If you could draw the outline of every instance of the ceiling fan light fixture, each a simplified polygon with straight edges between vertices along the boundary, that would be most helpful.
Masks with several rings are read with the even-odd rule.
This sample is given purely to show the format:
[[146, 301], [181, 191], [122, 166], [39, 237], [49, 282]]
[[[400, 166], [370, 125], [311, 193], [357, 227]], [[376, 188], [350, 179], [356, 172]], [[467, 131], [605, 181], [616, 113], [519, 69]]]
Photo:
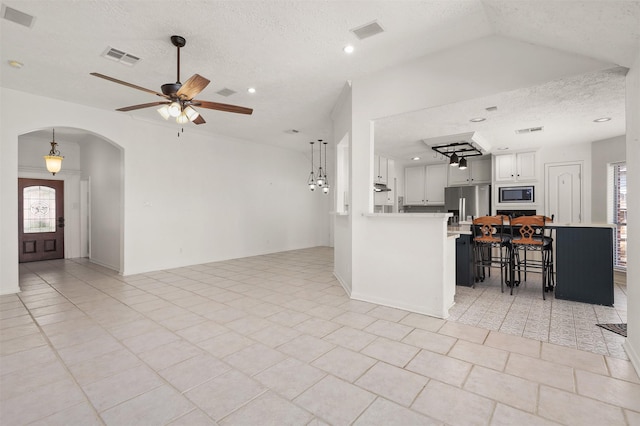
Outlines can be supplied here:
[[173, 101], [168, 107], [168, 112], [171, 117], [177, 117], [181, 114], [182, 110], [182, 107], [180, 103], [176, 101]]
[[189, 118], [187, 116], [183, 111], [177, 118], [176, 116], [176, 122], [180, 124], [185, 124], [189, 122]]
[[158, 109], [157, 110], [160, 115], [166, 120], [168, 120], [171, 116], [169, 112], [169, 107], [168, 105], [164, 105]]
[[189, 121], [192, 122], [200, 115], [195, 109], [190, 106], [188, 106], [184, 109], [183, 114], [186, 115]]

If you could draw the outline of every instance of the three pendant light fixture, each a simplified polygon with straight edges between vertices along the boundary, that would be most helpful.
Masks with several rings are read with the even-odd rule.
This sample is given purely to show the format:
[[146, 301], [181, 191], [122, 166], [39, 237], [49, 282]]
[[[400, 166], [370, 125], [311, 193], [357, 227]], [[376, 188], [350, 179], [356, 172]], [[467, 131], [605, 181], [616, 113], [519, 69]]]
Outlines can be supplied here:
[[[311, 171], [307, 181], [307, 184], [310, 190], [310, 191], [314, 191], [316, 187], [321, 188], [324, 194], [328, 194], [330, 189], [326, 172], [326, 156], [327, 142], [323, 142], [320, 138], [318, 141], [320, 158], [317, 176], [314, 172], [314, 165], [313, 156], [314, 146], [315, 142], [310, 142], [311, 148]], [[321, 144], [324, 144], [325, 157], [324, 170], [322, 164], [322, 148]]]

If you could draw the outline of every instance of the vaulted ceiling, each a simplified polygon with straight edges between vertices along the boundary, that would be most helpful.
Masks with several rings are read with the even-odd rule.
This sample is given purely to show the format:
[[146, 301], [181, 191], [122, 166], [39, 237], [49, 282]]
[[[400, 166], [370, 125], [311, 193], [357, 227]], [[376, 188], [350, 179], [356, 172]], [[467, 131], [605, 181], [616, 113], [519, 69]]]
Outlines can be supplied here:
[[[176, 81], [176, 52], [168, 37], [174, 34], [185, 36], [187, 44], [181, 51], [182, 81], [197, 72], [212, 82], [197, 98], [254, 108], [252, 117], [202, 109], [207, 122], [197, 130], [208, 131], [294, 149], [308, 149], [307, 141], [330, 136], [330, 113], [346, 81], [492, 34], [591, 57], [611, 64], [612, 70], [600, 75], [567, 78], [567, 84], [596, 82], [595, 89], [608, 94], [607, 82], [618, 88], [625, 68], [631, 65], [640, 43], [640, 1], [491, 0], [391, 1], [224, 1], [181, 0], [139, 1], [7, 0], [3, 5], [36, 17], [29, 28], [1, 18], [1, 86], [107, 110], [158, 100], [154, 96], [88, 75], [96, 71], [158, 92], [162, 84]], [[514, 112], [527, 105], [542, 114], [560, 112], [557, 99], [546, 99], [535, 89], [501, 95]], [[133, 67], [100, 56], [111, 47], [141, 58]], [[376, 21], [385, 29], [383, 33], [360, 40], [349, 30]], [[574, 90], [561, 100], [564, 107], [578, 101], [581, 110], [589, 110], [584, 90]], [[163, 123], [154, 107], [125, 113]], [[433, 113], [433, 119], [441, 119], [444, 114], [462, 114], [463, 107]], [[624, 109], [612, 107], [610, 115], [624, 121]], [[500, 118], [511, 127], [518, 118], [511, 114]], [[226, 88], [237, 92], [227, 98], [216, 92]], [[349, 43], [356, 48], [350, 56], [342, 50]], [[11, 59], [25, 64], [19, 69], [9, 66]], [[256, 94], [247, 93], [248, 87], [256, 87]], [[553, 81], [545, 90], [555, 90]], [[619, 99], [607, 99], [614, 105]]]

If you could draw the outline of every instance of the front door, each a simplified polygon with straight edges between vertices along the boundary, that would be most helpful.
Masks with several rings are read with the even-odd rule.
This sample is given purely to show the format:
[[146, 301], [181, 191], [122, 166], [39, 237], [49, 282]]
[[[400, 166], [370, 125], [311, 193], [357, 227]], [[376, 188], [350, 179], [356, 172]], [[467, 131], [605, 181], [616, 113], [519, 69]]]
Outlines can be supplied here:
[[548, 216], [554, 215], [554, 222], [559, 223], [582, 223], [581, 204], [581, 195], [582, 191], [581, 180], [581, 164], [571, 164], [549, 165], [547, 169], [546, 177], [547, 211]]
[[19, 263], [64, 258], [64, 228], [63, 181], [18, 178], [19, 207], [18, 216], [19, 238]]

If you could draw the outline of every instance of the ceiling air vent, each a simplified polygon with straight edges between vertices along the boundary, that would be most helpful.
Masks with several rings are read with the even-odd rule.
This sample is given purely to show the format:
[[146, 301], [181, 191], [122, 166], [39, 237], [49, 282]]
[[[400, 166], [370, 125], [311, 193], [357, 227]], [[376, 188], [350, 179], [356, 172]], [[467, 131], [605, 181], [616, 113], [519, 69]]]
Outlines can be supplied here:
[[354, 33], [358, 39], [362, 40], [383, 32], [384, 30], [377, 21], [372, 22], [362, 26], [351, 29], [350, 31]]
[[515, 131], [516, 134], [525, 134], [530, 133], [543, 131], [543, 126], [539, 126], [537, 127], [536, 127], [521, 129]]
[[136, 64], [140, 59], [139, 57], [132, 55], [120, 50], [111, 47], [107, 47], [101, 56], [105, 57], [105, 58], [119, 62], [125, 65], [132, 66]]
[[3, 4], [1, 13], [3, 18], [23, 26], [30, 28], [32, 27], [35, 19], [34, 17], [18, 10], [7, 6]]
[[227, 88], [224, 88], [220, 90], [215, 93], [219, 94], [219, 95], [227, 97], [237, 93], [237, 92], [231, 89]]
[[300, 131], [296, 129], [290, 129], [283, 131], [288, 134], [296, 134], [300, 133]]
[[488, 107], [484, 109], [489, 112], [493, 112], [497, 110], [499, 108], [496, 106], [490, 106], [492, 107]]

